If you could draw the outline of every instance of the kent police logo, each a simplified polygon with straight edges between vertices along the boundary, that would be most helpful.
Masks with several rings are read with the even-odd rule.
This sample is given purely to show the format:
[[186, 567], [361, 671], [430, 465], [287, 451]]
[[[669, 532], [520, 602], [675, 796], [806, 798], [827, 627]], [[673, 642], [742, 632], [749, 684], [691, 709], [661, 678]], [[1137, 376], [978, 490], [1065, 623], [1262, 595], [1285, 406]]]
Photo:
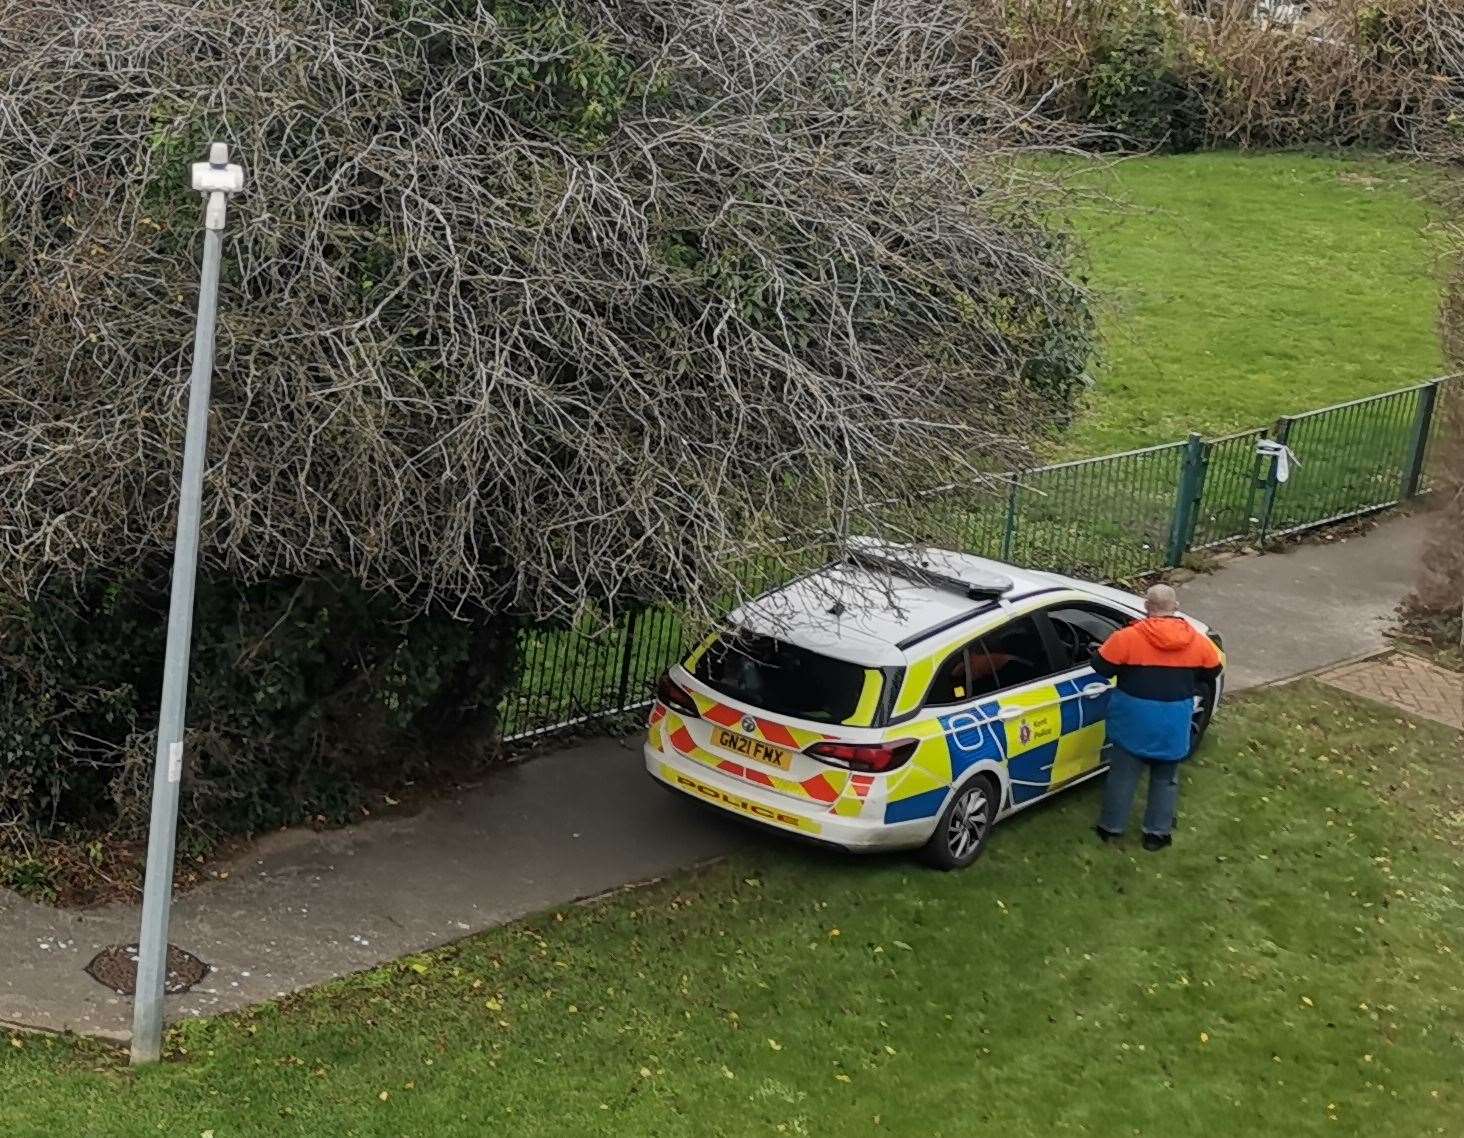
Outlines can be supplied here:
[[1033, 733], [1031, 723], [1025, 719], [1020, 725], [1019, 734], [1020, 743], [1024, 746], [1028, 745], [1031, 741]]
[[757, 725], [755, 719], [750, 716], [744, 716], [741, 721], [741, 726], [744, 732], [752, 733], [756, 731]]

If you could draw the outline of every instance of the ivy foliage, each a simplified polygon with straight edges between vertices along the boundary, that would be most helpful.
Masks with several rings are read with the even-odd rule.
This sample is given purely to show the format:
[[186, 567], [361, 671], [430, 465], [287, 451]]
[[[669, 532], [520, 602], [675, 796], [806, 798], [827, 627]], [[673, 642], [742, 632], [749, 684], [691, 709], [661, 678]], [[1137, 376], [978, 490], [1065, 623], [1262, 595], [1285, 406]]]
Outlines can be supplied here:
[[1198, 148], [1205, 141], [1205, 113], [1186, 64], [1187, 41], [1181, 30], [1178, 12], [1170, 0], [1119, 0], [1112, 8], [1097, 44], [1094, 63], [1086, 82], [1089, 119], [1120, 136], [1125, 143], [1182, 152]]
[[[198, 582], [190, 674], [185, 846], [225, 833], [248, 833], [311, 819], [344, 822], [358, 810], [368, 789], [424, 774], [438, 750], [421, 744], [467, 721], [491, 728], [496, 693], [511, 679], [515, 625], [510, 621], [473, 622], [420, 613], [407, 618], [388, 596], [367, 593], [347, 579], [274, 580], [250, 585], [209, 576]], [[42, 839], [106, 832], [122, 838], [140, 833], [146, 823], [168, 604], [167, 578], [139, 577], [46, 590], [33, 601], [8, 606], [0, 622], [0, 837], [6, 827]], [[457, 690], [469, 663], [493, 661], [474, 686]]]

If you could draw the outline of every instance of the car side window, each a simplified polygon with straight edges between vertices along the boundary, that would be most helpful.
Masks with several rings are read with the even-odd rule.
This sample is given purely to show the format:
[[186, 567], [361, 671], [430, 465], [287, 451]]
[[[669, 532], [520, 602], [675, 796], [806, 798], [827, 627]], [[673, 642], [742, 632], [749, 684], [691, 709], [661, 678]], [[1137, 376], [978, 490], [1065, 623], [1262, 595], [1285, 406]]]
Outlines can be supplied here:
[[[925, 701], [925, 707], [944, 707], [986, 697], [1003, 690], [1040, 680], [1070, 667], [1065, 655], [1054, 664], [1038, 621], [1032, 614], [1014, 619], [951, 653], [937, 669]], [[1113, 616], [1102, 618], [1095, 613], [1083, 617], [1095, 633], [1101, 627], [1098, 620], [1107, 619], [1112, 628], [1120, 627], [1123, 619]]]
[[1019, 617], [984, 635], [969, 648], [971, 695], [977, 697], [1041, 679], [1053, 672], [1045, 642], [1036, 621], [1030, 615]]
[[964, 702], [970, 697], [970, 680], [966, 654], [968, 649], [964, 646], [951, 654], [936, 671], [924, 704], [930, 707], [947, 706]]
[[937, 670], [925, 702], [926, 707], [948, 706], [984, 697], [1001, 690], [1041, 679], [1052, 672], [1047, 647], [1036, 621], [1030, 616], [1024, 616], [980, 637], [950, 655]]
[[1067, 668], [1081, 666], [1089, 662], [1094, 651], [1115, 632], [1127, 625], [1133, 618], [1102, 606], [1081, 604], [1064, 606], [1045, 611], [1058, 641], [1060, 662]]

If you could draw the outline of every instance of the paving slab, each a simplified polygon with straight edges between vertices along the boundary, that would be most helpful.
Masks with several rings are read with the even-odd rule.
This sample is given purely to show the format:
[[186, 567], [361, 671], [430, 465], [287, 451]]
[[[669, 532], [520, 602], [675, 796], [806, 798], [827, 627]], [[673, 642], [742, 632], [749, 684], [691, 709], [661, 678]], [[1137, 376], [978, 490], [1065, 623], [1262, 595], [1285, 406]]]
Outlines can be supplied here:
[[1443, 668], [1417, 656], [1404, 652], [1396, 652], [1319, 673], [1318, 680], [1354, 694], [1387, 704], [1410, 715], [1426, 718], [1464, 731], [1464, 674]]
[[[595, 739], [499, 771], [453, 800], [430, 803], [417, 814], [330, 832], [293, 831], [269, 836], [229, 868], [230, 875], [187, 892], [175, 904], [170, 940], [211, 964], [214, 970], [191, 992], [167, 998], [169, 1021], [233, 1010], [466, 936], [525, 915], [687, 867], [768, 838], [662, 791], [643, 774], [638, 740]], [[1361, 537], [1238, 561], [1181, 589], [1186, 608], [1215, 625], [1226, 637], [1233, 691], [1361, 657], [1383, 646], [1383, 629], [1410, 582], [1424, 526], [1416, 519], [1394, 519]], [[130, 1000], [101, 987], [82, 970], [101, 948], [137, 940], [138, 911], [128, 904], [65, 912], [30, 903], [0, 889], [0, 1021], [124, 1040], [130, 1029]]]

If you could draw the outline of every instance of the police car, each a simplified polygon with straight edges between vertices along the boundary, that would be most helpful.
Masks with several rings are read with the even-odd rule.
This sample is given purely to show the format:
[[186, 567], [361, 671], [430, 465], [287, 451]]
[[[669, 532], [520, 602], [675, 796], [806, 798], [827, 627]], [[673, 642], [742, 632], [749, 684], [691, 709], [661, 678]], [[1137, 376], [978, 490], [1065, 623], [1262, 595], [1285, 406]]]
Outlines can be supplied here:
[[[847, 558], [744, 605], [657, 684], [644, 751], [648, 774], [678, 792], [767, 826], [853, 851], [919, 849], [927, 862], [944, 870], [965, 867], [980, 855], [995, 821], [1104, 772], [1104, 720], [1112, 686], [1089, 667], [1091, 654], [1111, 633], [1143, 615], [1141, 598], [1118, 589], [968, 555], [856, 540]], [[1222, 694], [1223, 676], [1196, 699], [1191, 733], [1197, 745]]]

